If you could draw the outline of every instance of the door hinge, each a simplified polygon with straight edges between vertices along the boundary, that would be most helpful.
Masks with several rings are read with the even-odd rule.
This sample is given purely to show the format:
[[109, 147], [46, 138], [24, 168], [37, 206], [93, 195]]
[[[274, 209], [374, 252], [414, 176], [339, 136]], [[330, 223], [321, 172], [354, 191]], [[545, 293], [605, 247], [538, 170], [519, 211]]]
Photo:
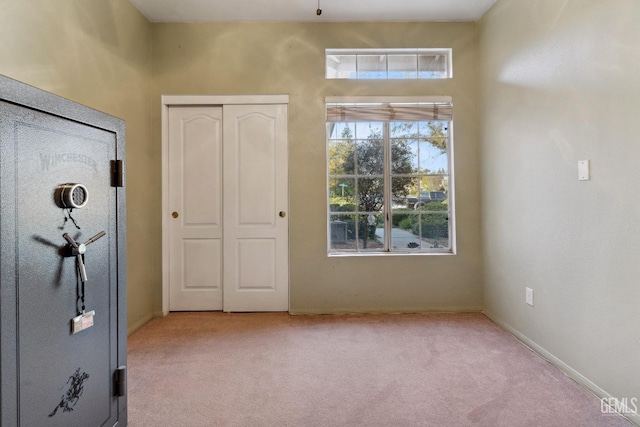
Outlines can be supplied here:
[[122, 160], [111, 160], [111, 187], [124, 187], [124, 165]]
[[126, 382], [126, 366], [124, 365], [117, 368], [114, 374], [115, 384], [115, 395], [120, 397], [126, 395], [126, 391], [127, 387]]

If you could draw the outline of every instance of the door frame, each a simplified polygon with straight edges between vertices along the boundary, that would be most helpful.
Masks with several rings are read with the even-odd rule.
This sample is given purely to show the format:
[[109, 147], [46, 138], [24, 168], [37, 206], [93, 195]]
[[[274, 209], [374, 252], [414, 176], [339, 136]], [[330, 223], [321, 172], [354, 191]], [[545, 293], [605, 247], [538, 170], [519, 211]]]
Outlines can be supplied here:
[[169, 108], [173, 106], [180, 106], [189, 105], [193, 106], [204, 105], [220, 106], [229, 105], [248, 105], [289, 104], [289, 94], [278, 94], [274, 95], [161, 95], [162, 112], [161, 110], [162, 133], [162, 249], [162, 316], [166, 316], [169, 312], [169, 218], [170, 214], [169, 207], [169, 179], [168, 175], [169, 167]]

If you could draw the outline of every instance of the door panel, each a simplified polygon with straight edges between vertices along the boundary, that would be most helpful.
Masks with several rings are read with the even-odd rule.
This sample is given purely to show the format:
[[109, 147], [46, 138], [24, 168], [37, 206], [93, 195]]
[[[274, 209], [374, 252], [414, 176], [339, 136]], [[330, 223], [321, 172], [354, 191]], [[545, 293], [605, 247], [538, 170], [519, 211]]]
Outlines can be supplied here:
[[237, 263], [238, 291], [244, 291], [265, 290], [272, 291], [276, 291], [276, 243], [275, 239], [238, 239], [237, 244], [238, 251], [237, 258]]
[[222, 258], [222, 107], [171, 107], [169, 111], [169, 205], [175, 216], [170, 221], [169, 233], [170, 249], [170, 311], [190, 310], [222, 310], [221, 268]]
[[238, 144], [235, 151], [236, 159], [235, 181], [237, 182], [237, 201], [238, 205], [235, 211], [238, 215], [236, 221], [239, 226], [254, 226], [258, 225], [275, 226], [276, 156], [276, 146], [275, 142], [276, 132], [275, 126], [277, 122], [271, 117], [253, 111], [248, 114], [236, 118], [235, 127], [236, 134], [231, 133], [229, 141], [233, 141]]
[[183, 239], [183, 258], [184, 272], [183, 285], [185, 289], [207, 289], [211, 288], [221, 290], [222, 255], [221, 250], [221, 239]]
[[224, 311], [288, 311], [288, 219], [286, 215], [288, 207], [287, 145], [287, 105], [229, 105], [224, 107], [224, 214], [224, 251], [225, 255], [223, 276]]
[[[117, 142], [115, 133], [33, 110], [0, 102], [0, 141], [2, 145], [2, 214], [1, 218], [3, 274], [2, 278], [3, 316], [15, 309], [14, 337], [3, 328], [3, 397], [2, 418], [8, 425], [33, 426], [67, 426], [114, 425], [118, 420], [118, 397], [114, 396], [113, 374], [118, 365], [118, 276], [116, 188], [111, 187], [110, 161], [116, 158]], [[86, 207], [70, 210], [61, 209], [55, 201], [55, 190], [60, 184], [83, 183], [89, 195]], [[63, 234], [67, 233], [81, 244], [102, 230], [106, 235], [87, 246], [84, 260], [88, 281], [83, 288], [77, 268], [76, 258], [70, 255]], [[94, 325], [76, 334], [71, 334], [71, 321], [82, 309], [81, 296], [84, 292], [86, 311], [95, 310]], [[6, 339], [15, 339], [16, 351], [7, 360]], [[17, 393], [16, 400], [6, 399], [14, 377]], [[6, 421], [12, 411], [5, 406], [18, 404], [16, 420]], [[15, 273], [5, 276], [8, 265]], [[9, 308], [10, 299], [16, 299], [13, 308]], [[15, 375], [8, 370], [15, 365]]]
[[220, 141], [220, 118], [219, 109], [207, 114], [196, 113], [183, 119], [182, 128], [183, 132], [182, 147], [183, 153], [182, 166], [184, 179], [182, 189], [184, 196], [184, 226], [221, 226], [221, 178], [219, 171], [221, 150]]

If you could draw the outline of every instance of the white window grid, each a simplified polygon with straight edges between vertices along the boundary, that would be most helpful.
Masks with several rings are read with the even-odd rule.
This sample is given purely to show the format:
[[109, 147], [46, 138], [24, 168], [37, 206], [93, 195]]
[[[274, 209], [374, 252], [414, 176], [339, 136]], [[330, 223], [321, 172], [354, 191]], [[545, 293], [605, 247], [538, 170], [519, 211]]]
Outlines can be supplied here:
[[395, 48], [391, 49], [326, 49], [325, 53], [326, 65], [326, 79], [445, 79], [452, 78], [452, 50], [448, 48], [422, 48], [416, 49]]
[[[444, 121], [446, 125], [446, 143], [447, 165], [445, 172], [425, 173], [418, 170], [413, 173], [405, 174], [392, 173], [391, 166], [391, 142], [395, 139], [391, 136], [390, 125], [393, 121], [385, 121], [380, 123], [383, 128], [383, 138], [385, 150], [384, 157], [385, 165], [381, 173], [358, 174], [360, 173], [331, 175], [329, 169], [327, 175], [327, 189], [329, 190], [332, 179], [349, 179], [354, 181], [354, 192], [358, 195], [358, 179], [379, 179], [384, 181], [384, 207], [379, 211], [363, 211], [357, 208], [361, 205], [356, 201], [354, 211], [342, 212], [333, 211], [329, 204], [328, 209], [328, 254], [333, 255], [378, 254], [382, 253], [391, 254], [430, 254], [455, 253], [455, 225], [453, 193], [453, 180], [452, 119]], [[394, 248], [392, 244], [392, 215], [403, 215], [394, 211], [391, 189], [391, 179], [404, 177], [422, 178], [427, 177], [439, 177], [447, 182], [449, 204], [446, 211], [437, 210], [433, 211], [426, 209], [409, 215], [416, 215], [420, 218], [425, 215], [447, 215], [448, 237], [448, 245], [441, 247], [434, 247], [422, 246], [414, 249]], [[346, 215], [354, 216], [355, 222], [355, 240], [356, 244], [354, 248], [337, 249], [332, 247], [331, 235], [332, 219]], [[361, 248], [360, 229], [359, 222], [372, 221], [380, 222], [381, 217], [384, 224], [384, 243], [382, 248]], [[358, 103], [336, 102], [341, 97], [328, 97], [326, 106], [363, 104], [364, 97], [354, 98]], [[331, 141], [331, 130], [332, 125], [339, 122], [327, 123], [327, 167], [329, 167], [329, 148]], [[450, 108], [450, 97], [432, 97], [429, 102], [436, 104], [445, 101]], [[411, 105], [415, 98], [408, 99], [395, 96], [395, 101], [402, 101], [401, 106]], [[354, 141], [363, 140], [360, 135], [354, 133], [353, 137]], [[418, 184], [418, 198], [422, 191], [421, 184]], [[329, 202], [330, 196], [329, 191], [326, 198]], [[416, 107], [424, 104], [416, 103]], [[334, 141], [342, 138], [333, 138]], [[419, 235], [423, 232], [420, 228]]]

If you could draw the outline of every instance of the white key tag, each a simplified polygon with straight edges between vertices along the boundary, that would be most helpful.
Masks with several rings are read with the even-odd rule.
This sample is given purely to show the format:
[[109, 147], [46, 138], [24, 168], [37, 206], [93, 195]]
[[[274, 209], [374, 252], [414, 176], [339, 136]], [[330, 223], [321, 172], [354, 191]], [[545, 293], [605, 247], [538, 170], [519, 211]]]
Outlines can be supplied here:
[[75, 334], [90, 327], [94, 325], [94, 320], [95, 310], [87, 312], [75, 317], [71, 320], [72, 330], [72, 334]]

